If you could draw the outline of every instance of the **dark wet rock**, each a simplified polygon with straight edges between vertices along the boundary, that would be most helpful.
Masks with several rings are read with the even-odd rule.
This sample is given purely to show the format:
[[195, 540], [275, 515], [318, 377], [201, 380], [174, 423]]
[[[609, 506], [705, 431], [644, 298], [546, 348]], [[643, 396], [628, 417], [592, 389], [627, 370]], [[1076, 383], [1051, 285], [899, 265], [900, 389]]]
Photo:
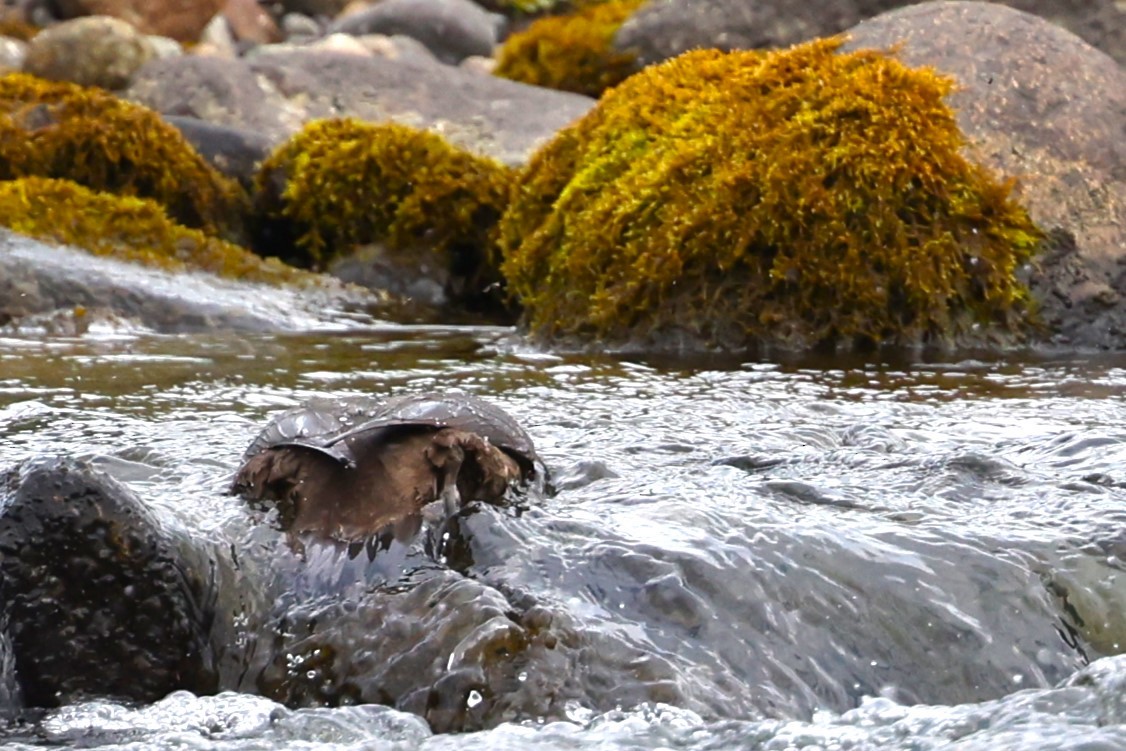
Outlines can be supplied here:
[[187, 554], [189, 534], [160, 523], [129, 490], [84, 463], [59, 459], [27, 463], [0, 476], [0, 599], [23, 701], [34, 706], [55, 706], [93, 695], [106, 695], [151, 702], [180, 687], [209, 693], [217, 687], [208, 636], [210, 623], [209, 584], [201, 558]]
[[233, 482], [232, 492], [252, 501], [274, 501], [286, 531], [350, 541], [362, 540], [390, 528], [397, 540], [409, 540], [420, 528], [423, 507], [440, 499], [448, 516], [469, 502], [505, 503], [511, 490], [543, 474], [531, 437], [512, 417], [494, 404], [470, 395], [449, 393], [397, 397], [367, 407], [359, 423], [345, 428], [344, 420], [356, 417], [352, 403], [326, 408], [324, 404], [300, 407], [280, 415], [254, 440]]
[[135, 72], [157, 54], [148, 39], [126, 22], [105, 16], [80, 18], [57, 24], [36, 35], [29, 43], [23, 68], [25, 72], [47, 79], [72, 82], [87, 86], [97, 86], [111, 90], [125, 87]]
[[1049, 232], [1049, 243], [1028, 277], [1050, 342], [1058, 345], [1120, 349], [1126, 346], [1126, 158], [1126, 68], [1063, 29], [1037, 17], [997, 5], [973, 2], [930, 2], [887, 13], [850, 29], [850, 48], [884, 48], [903, 42], [900, 57], [910, 65], [928, 65], [954, 76], [961, 87], [949, 99], [970, 142], [970, 157], [1018, 181], [1016, 194], [1038, 224]]
[[168, 115], [164, 118], [179, 130], [196, 151], [214, 167], [226, 176], [236, 179], [248, 190], [252, 188], [259, 163], [269, 156], [273, 145], [268, 138], [255, 131], [209, 123], [194, 117]]
[[444, 63], [456, 63], [472, 55], [489, 56], [498, 42], [504, 17], [487, 12], [471, 0], [384, 0], [366, 9], [343, 17], [329, 27], [329, 32], [340, 32], [354, 35], [371, 34], [394, 35], [401, 34], [419, 40]]
[[250, 62], [184, 58], [154, 61], [140, 69], [126, 93], [126, 97], [169, 115], [190, 115], [213, 123], [255, 130], [278, 143], [310, 119], [349, 116], [372, 122], [394, 121], [438, 129], [453, 143], [512, 165], [527, 161], [533, 149], [592, 107], [592, 99], [478, 75], [446, 66], [315, 51], [294, 51], [255, 56]]
[[[635, 50], [645, 64], [655, 63], [695, 48], [746, 49], [784, 47], [817, 37], [836, 34], [865, 19], [910, 4], [904, 0], [822, 0], [797, 6], [785, 0], [772, 0], [750, 3], [739, 0], [667, 0], [647, 4], [622, 26], [615, 39], [615, 47], [621, 50]], [[1126, 9], [1114, 0], [1010, 0], [1005, 5], [1039, 15], [1069, 30], [1121, 62], [1126, 62]]]
[[96, 256], [75, 249], [52, 246], [0, 229], [0, 325], [18, 325], [27, 317], [64, 311], [97, 312], [126, 319], [153, 330], [169, 333], [223, 329], [262, 331], [289, 331], [328, 325], [344, 325], [369, 320], [364, 316], [346, 313], [343, 309], [377, 302], [376, 298], [338, 286], [326, 278], [324, 289], [300, 291], [226, 281], [200, 274], [173, 274]]
[[63, 18], [99, 15], [115, 17], [127, 22], [143, 33], [170, 37], [182, 42], [195, 41], [211, 19], [222, 10], [225, 0], [52, 0], [52, 7]]

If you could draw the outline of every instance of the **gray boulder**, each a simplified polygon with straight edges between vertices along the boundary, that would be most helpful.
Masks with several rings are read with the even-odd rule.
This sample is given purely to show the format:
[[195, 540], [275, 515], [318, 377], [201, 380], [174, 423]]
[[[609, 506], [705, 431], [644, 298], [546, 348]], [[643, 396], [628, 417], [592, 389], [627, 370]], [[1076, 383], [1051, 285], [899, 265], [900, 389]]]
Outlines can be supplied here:
[[253, 71], [242, 60], [227, 60], [203, 56], [185, 56], [151, 61], [136, 73], [131, 84], [123, 93], [124, 97], [167, 115], [193, 118], [217, 125], [236, 127], [256, 132], [275, 145], [301, 126], [306, 113], [299, 107], [290, 105], [282, 94], [261, 83]]
[[310, 120], [334, 117], [352, 117], [371, 122], [394, 121], [437, 131], [459, 146], [515, 166], [525, 162], [535, 148], [590, 109], [594, 101], [583, 96], [547, 90], [437, 64], [317, 51], [297, 50], [258, 56], [249, 61], [223, 61], [188, 58], [154, 61], [140, 70], [125, 96], [167, 115], [189, 116], [217, 124], [256, 131], [277, 144]]
[[490, 56], [503, 28], [503, 17], [486, 11], [471, 0], [384, 0], [367, 9], [341, 18], [329, 27], [329, 33], [399, 35], [409, 36], [421, 42], [442, 62], [455, 64], [470, 56]]

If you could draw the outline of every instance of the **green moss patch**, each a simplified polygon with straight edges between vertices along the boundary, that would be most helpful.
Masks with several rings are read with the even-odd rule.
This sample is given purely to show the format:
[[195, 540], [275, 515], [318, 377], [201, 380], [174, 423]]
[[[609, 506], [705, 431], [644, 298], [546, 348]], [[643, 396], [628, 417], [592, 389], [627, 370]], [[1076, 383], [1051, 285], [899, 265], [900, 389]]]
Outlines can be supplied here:
[[772, 53], [696, 51], [643, 71], [608, 93], [593, 111], [538, 152], [524, 173], [501, 225], [503, 269], [511, 290], [525, 306], [529, 327], [540, 336], [627, 341], [685, 329], [705, 342], [764, 341], [799, 347], [828, 343], [950, 341], [979, 324], [1015, 330], [1028, 323], [1028, 292], [1013, 274], [1036, 248], [1041, 233], [1010, 196], [1010, 187], [962, 156], [963, 137], [945, 100], [954, 82], [930, 69], [910, 69], [882, 51], [839, 53], [841, 40], [829, 38]]
[[613, 0], [604, 3], [587, 4], [573, 14], [539, 19], [526, 29], [509, 37], [499, 51], [495, 75], [524, 83], [597, 97], [605, 90], [619, 83], [637, 70], [636, 55], [614, 51], [612, 41], [617, 29], [647, 0]]
[[499, 262], [495, 247], [497, 223], [507, 204], [515, 172], [494, 160], [472, 154], [455, 147], [437, 134], [396, 124], [369, 124], [346, 118], [311, 123], [263, 163], [258, 179], [260, 197], [258, 211], [265, 221], [288, 223], [297, 252], [294, 261], [324, 268], [332, 258], [362, 244], [377, 242], [402, 252], [423, 248], [444, 254], [454, 275], [468, 281], [466, 289], [480, 291], [499, 279]]
[[266, 261], [239, 246], [209, 236], [198, 230], [184, 227], [170, 220], [162, 206], [151, 200], [96, 192], [70, 181], [35, 177], [0, 182], [0, 223], [21, 234], [83, 248], [94, 254], [171, 270], [196, 269], [231, 278], [272, 283], [312, 281], [313, 276], [275, 261]]
[[247, 207], [247, 198], [237, 183], [222, 176], [194, 151], [177, 129], [162, 120], [157, 113], [119, 99], [99, 89], [42, 80], [21, 73], [0, 77], [0, 180], [34, 176], [71, 180], [97, 191], [148, 198], [160, 203], [177, 222], [231, 238], [238, 237], [241, 219]]

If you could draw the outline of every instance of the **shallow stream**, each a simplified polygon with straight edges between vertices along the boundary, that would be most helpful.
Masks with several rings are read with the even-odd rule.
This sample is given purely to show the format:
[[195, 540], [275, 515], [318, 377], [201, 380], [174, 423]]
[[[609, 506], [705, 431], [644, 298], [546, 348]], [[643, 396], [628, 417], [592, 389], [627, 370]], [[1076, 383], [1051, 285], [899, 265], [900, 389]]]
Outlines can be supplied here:
[[[1126, 748], [1126, 656], [1126, 547], [1126, 357], [1010, 357], [937, 361], [642, 362], [591, 356], [556, 356], [530, 349], [507, 329], [381, 326], [347, 333], [160, 336], [95, 328], [83, 336], [0, 339], [0, 468], [52, 453], [86, 457], [201, 538], [242, 540], [253, 520], [224, 489], [244, 449], [272, 414], [310, 398], [459, 388], [495, 401], [515, 415], [534, 437], [557, 490], [518, 513], [487, 508], [464, 519], [465, 547], [455, 567], [483, 596], [534, 601], [568, 634], [566, 662], [532, 661], [520, 676], [531, 692], [556, 690], [567, 699], [538, 717], [519, 701], [501, 723], [468, 734], [435, 734], [418, 716], [376, 705], [287, 708], [244, 690], [199, 697], [183, 692], [140, 708], [102, 700], [70, 705], [8, 728], [5, 747], [261, 749], [784, 749], [1101, 749]], [[377, 636], [357, 626], [347, 641], [359, 665]]]

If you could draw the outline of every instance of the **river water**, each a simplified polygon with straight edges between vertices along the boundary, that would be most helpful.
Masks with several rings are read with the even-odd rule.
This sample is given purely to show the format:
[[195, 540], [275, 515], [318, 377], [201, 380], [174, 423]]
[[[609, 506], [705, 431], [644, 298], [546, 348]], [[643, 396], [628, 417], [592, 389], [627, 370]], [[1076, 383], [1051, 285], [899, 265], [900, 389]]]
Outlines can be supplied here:
[[[241, 685], [212, 697], [179, 692], [145, 707], [99, 700], [65, 706], [8, 728], [3, 748], [58, 747], [117, 749], [800, 749], [1126, 749], [1126, 656], [1126, 499], [1126, 357], [1024, 356], [942, 360], [649, 361], [549, 354], [529, 348], [507, 328], [387, 326], [332, 333], [159, 335], [97, 326], [81, 337], [10, 336], [0, 340], [0, 468], [52, 453], [88, 458], [139, 493], [152, 508], [211, 540], [246, 532], [246, 509], [222, 492], [245, 447], [272, 414], [310, 398], [457, 388], [494, 400], [518, 418], [536, 440], [557, 492], [532, 499], [521, 513], [487, 508], [465, 519], [468, 549], [457, 567], [481, 600], [519, 593], [555, 618], [565, 661], [528, 661], [528, 692], [558, 692], [558, 702], [515, 699], [502, 719], [466, 734], [434, 733], [418, 716], [377, 705], [283, 707]], [[347, 642], [358, 666], [380, 633], [353, 629]]]

